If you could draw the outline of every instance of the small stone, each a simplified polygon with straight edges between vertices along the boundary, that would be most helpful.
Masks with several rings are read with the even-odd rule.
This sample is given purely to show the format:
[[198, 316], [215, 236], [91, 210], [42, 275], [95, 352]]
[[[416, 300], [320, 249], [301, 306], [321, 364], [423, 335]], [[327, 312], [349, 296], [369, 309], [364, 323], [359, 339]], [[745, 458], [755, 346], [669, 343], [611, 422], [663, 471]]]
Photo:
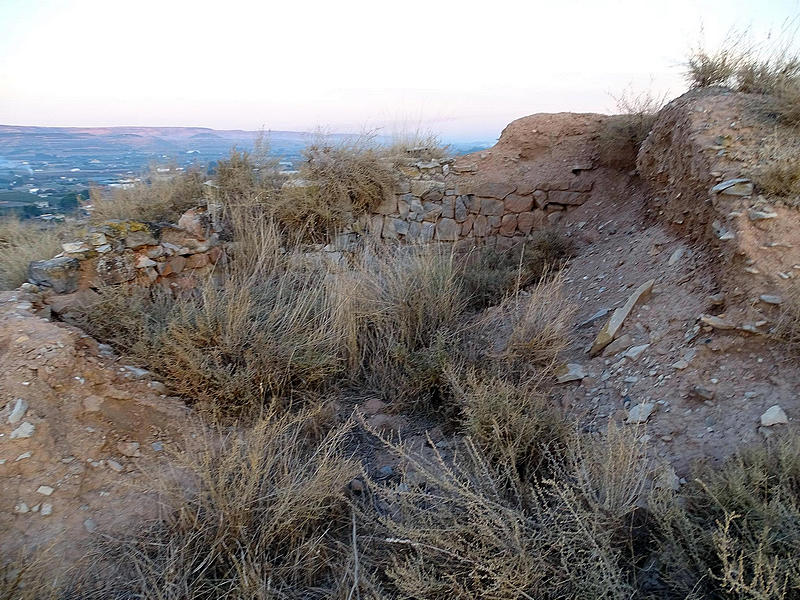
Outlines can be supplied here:
[[714, 391], [704, 387], [700, 386], [693, 386], [690, 392], [690, 396], [703, 400], [712, 400], [714, 397]]
[[750, 209], [748, 212], [748, 216], [751, 221], [755, 221], [771, 219], [778, 217], [777, 213], [773, 212], [762, 211], [754, 209]]
[[725, 298], [724, 294], [718, 293], [708, 296], [708, 300], [710, 304], [716, 306], [724, 304]]
[[155, 261], [149, 258], [145, 255], [140, 255], [137, 260], [135, 264], [136, 268], [141, 269], [149, 267], [154, 267], [158, 264]]
[[626, 418], [626, 423], [631, 424], [639, 424], [646, 423], [652, 414], [655, 408], [655, 403], [641, 403], [634, 406], [629, 410], [627, 420]]
[[89, 518], [83, 522], [85, 528], [89, 533], [93, 533], [97, 528], [97, 526], [93, 519]]
[[30, 510], [27, 504], [23, 502], [20, 502], [14, 506], [14, 512], [18, 514], [24, 514], [29, 512]]
[[105, 399], [96, 395], [91, 395], [85, 398], [84, 398], [82, 402], [85, 412], [96, 412], [101, 410], [102, 405]]
[[673, 368], [679, 370], [683, 370], [687, 368], [689, 364], [685, 359], [680, 359], [671, 365], [672, 367]]
[[22, 453], [15, 459], [15, 463], [29, 458], [33, 455], [31, 451], [27, 451]]
[[113, 471], [118, 472], [122, 472], [123, 470], [123, 466], [118, 462], [112, 459], [107, 459], [106, 463]]
[[24, 421], [21, 425], [12, 431], [10, 435], [10, 439], [19, 439], [30, 438], [33, 434], [35, 430], [35, 426], [29, 422]]
[[683, 254], [683, 249], [678, 247], [671, 255], [668, 261], [668, 266], [673, 266], [682, 258]]
[[151, 374], [148, 370], [129, 365], [127, 365], [122, 368], [125, 370], [136, 379], [142, 379], [147, 377]]
[[656, 479], [654, 482], [654, 487], [657, 488], [678, 491], [680, 487], [680, 480], [675, 472], [674, 468], [671, 466], [667, 466]]
[[700, 316], [700, 320], [704, 323], [716, 329], [724, 330], [728, 330], [736, 328], [734, 324], [722, 318], [716, 316], [704, 314]]
[[786, 414], [780, 406], [776, 404], [767, 409], [760, 417], [760, 422], [763, 427], [768, 427], [780, 424], [788, 424], [788, 419]]
[[141, 456], [140, 448], [140, 444], [137, 442], [120, 442], [117, 446], [118, 449], [124, 456], [136, 458]]
[[151, 447], [155, 452], [159, 452], [163, 451], [163, 443], [159, 441], [158, 441], [151, 443]]
[[21, 398], [17, 398], [15, 402], [14, 406], [8, 418], [8, 424], [16, 424], [22, 419], [26, 412], [28, 408], [28, 404], [25, 400]]
[[583, 328], [589, 325], [597, 320], [602, 318], [609, 313], [609, 308], [601, 308], [591, 316], [579, 324], [578, 324], [577, 328]]
[[38, 487], [36, 491], [36, 492], [42, 495], [49, 496], [54, 492], [54, 488], [47, 486], [43, 485]]
[[609, 344], [602, 352], [602, 356], [612, 356], [630, 347], [633, 343], [633, 338], [628, 334], [624, 334]]
[[62, 248], [63, 252], [70, 254], [75, 253], [80, 253], [89, 251], [89, 247], [85, 243], [81, 241], [75, 242], [62, 243]]
[[52, 504], [47, 503], [43, 503], [40, 510], [40, 514], [43, 516], [48, 516], [52, 514], [53, 507]]
[[601, 330], [590, 349], [590, 354], [594, 356], [601, 351], [616, 338], [623, 323], [634, 307], [640, 300], [651, 292], [655, 281], [651, 279], [638, 287], [629, 297], [625, 304], [615, 310], [603, 329]]
[[774, 305], [778, 305], [782, 303], [782, 299], [781, 296], [764, 294], [758, 297], [763, 302], [767, 304]]
[[556, 373], [556, 382], [559, 384], [583, 379], [586, 375], [581, 365], [572, 363], [568, 363], [561, 367]]
[[623, 357], [628, 358], [634, 361], [638, 359], [644, 351], [648, 348], [650, 344], [642, 344], [644, 345], [635, 346], [628, 349], [623, 355]]
[[736, 178], [734, 179], [726, 180], [712, 187], [710, 191], [713, 193], [738, 196], [748, 196], [753, 194], [753, 184], [750, 179], [742, 178]]

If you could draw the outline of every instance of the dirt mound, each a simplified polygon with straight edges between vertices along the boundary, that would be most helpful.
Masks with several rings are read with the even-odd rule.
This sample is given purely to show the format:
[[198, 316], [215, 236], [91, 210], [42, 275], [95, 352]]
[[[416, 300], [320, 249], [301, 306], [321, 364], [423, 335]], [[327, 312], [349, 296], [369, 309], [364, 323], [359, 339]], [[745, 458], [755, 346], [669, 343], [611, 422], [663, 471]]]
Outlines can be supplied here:
[[[768, 108], [768, 101], [764, 96], [731, 92], [723, 89], [709, 89], [688, 93], [670, 103], [662, 112], [639, 154], [638, 169], [651, 191], [647, 212], [667, 223], [675, 232], [702, 243], [715, 257], [714, 264], [719, 286], [726, 299], [726, 321], [754, 332], [766, 332], [779, 309], [761, 298], [782, 299], [790, 294], [800, 265], [800, 234], [797, 225], [800, 218], [796, 209], [785, 205], [782, 201], [759, 193], [758, 174], [766, 146], [776, 135], [776, 123]], [[797, 136], [792, 132], [783, 132], [790, 142], [797, 143]]]
[[0, 462], [0, 554], [13, 557], [17, 552], [54, 545], [55, 557], [63, 553], [65, 567], [82, 555], [93, 531], [117, 532], [143, 517], [156, 515], [157, 503], [152, 487], [151, 473], [166, 468], [170, 448], [198, 431], [187, 408], [179, 401], [165, 396], [162, 384], [151, 380], [148, 372], [120, 364], [107, 348], [73, 327], [43, 319], [34, 313], [43, 306], [41, 294], [32, 287], [0, 294], [0, 407]]
[[[693, 459], [722, 460], [743, 444], [758, 443], [775, 430], [761, 426], [760, 416], [776, 403], [793, 419], [800, 413], [800, 401], [795, 392], [800, 384], [800, 371], [784, 347], [735, 327], [760, 322], [771, 306], [754, 307], [759, 294], [780, 293], [778, 271], [791, 271], [794, 262], [792, 228], [796, 215], [787, 208], [770, 205], [757, 198], [708, 193], [715, 184], [747, 174], [756, 159], [754, 145], [764, 133], [764, 117], [751, 97], [717, 91], [685, 95], [666, 108], [639, 154], [640, 178], [630, 171], [600, 166], [602, 130], [608, 118], [601, 115], [532, 115], [509, 124], [495, 148], [458, 159], [455, 165], [474, 181], [505, 181], [518, 185], [574, 176], [573, 166], [584, 165], [578, 172], [593, 181], [589, 200], [562, 215], [557, 225], [576, 242], [577, 254], [565, 271], [568, 298], [578, 306], [573, 345], [564, 359], [573, 366], [567, 382], [552, 389], [564, 408], [588, 429], [604, 429], [609, 421], [640, 430], [655, 454], [673, 464], [679, 474], [685, 474]], [[615, 335], [615, 342], [595, 356], [588, 352], [602, 328], [638, 287], [653, 279], [653, 292], [636, 304]], [[778, 212], [777, 218], [751, 220], [749, 210]], [[735, 240], [718, 240], [719, 225], [736, 233]], [[734, 299], [742, 299], [740, 312], [733, 316]], [[730, 329], [719, 328], [728, 318], [734, 322]], [[743, 270], [756, 263], [759, 274]]]

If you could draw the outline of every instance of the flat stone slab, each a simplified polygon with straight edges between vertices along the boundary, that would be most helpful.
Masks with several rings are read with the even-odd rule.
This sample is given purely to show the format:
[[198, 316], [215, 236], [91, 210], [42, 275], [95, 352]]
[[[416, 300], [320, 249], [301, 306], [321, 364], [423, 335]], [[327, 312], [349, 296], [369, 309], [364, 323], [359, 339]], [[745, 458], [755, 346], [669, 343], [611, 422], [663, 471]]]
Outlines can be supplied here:
[[614, 340], [617, 336], [624, 322], [636, 304], [645, 296], [651, 292], [656, 280], [651, 279], [638, 287], [629, 297], [624, 305], [614, 310], [609, 320], [597, 336], [590, 350], [592, 356], [596, 355]]

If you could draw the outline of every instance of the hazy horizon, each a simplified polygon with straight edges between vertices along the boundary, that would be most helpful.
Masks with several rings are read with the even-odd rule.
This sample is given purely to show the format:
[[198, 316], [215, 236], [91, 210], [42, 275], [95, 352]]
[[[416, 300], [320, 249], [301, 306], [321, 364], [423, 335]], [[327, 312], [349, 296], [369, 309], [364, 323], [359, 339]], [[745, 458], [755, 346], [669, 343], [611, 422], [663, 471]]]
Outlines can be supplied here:
[[749, 28], [756, 40], [782, 28], [799, 13], [800, 0], [776, 0], [768, 5], [748, 0], [683, 0], [645, 3], [623, 0], [604, 2], [518, 3], [501, 0], [491, 6], [467, 2], [426, 3], [413, 0], [396, 9], [359, 0], [333, 5], [319, 2], [297, 5], [232, 1], [224, 6], [200, 2], [102, 2], [98, 0], [5, 0], [0, 11], [0, 123], [33, 126], [84, 127], [203, 127], [217, 129], [355, 132], [374, 129], [385, 135], [414, 130], [432, 131], [449, 140], [494, 139], [511, 120], [536, 112], [614, 112], [613, 95], [627, 88], [674, 96], [686, 90], [679, 67], [689, 47], [698, 42], [702, 25], [704, 41], [712, 48], [731, 30]]

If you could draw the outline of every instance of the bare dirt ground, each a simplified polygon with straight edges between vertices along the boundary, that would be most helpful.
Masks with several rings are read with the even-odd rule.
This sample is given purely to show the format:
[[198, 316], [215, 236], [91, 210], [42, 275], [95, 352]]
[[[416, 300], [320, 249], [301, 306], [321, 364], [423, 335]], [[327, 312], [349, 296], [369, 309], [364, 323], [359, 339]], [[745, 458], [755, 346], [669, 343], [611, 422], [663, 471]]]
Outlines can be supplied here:
[[[559, 385], [562, 405], [589, 427], [603, 428], [609, 419], [623, 424], [629, 408], [641, 403], [655, 403], [655, 410], [646, 425], [633, 425], [649, 437], [653, 451], [673, 464], [679, 474], [685, 474], [692, 460], [707, 458], [716, 462], [730, 455], [738, 446], [759, 441], [771, 430], [760, 428], [760, 416], [772, 405], [779, 404], [791, 419], [800, 413], [800, 368], [785, 348], [762, 337], [743, 332], [712, 329], [699, 322], [700, 314], [721, 312], [709, 297], [721, 290], [714, 258], [702, 245], [678, 234], [647, 214], [647, 193], [628, 185], [628, 196], [615, 194], [591, 201], [568, 215], [563, 226], [579, 243], [580, 250], [566, 271], [567, 296], [579, 305], [574, 343], [565, 360], [583, 365], [587, 377], [580, 382]], [[610, 315], [580, 327], [586, 320], [604, 309], [612, 310], [622, 304], [637, 286], [653, 278], [656, 282], [651, 297], [635, 307], [619, 334], [630, 338], [617, 352], [592, 358], [585, 352]], [[648, 345], [636, 359], [624, 354], [629, 348]]]
[[[147, 374], [127, 368], [80, 330], [33, 315], [39, 295], [17, 291], [0, 294], [0, 395], [7, 407], [0, 412], [0, 538], [0, 554], [10, 557], [24, 548], [51, 546], [55, 556], [63, 555], [63, 564], [72, 563], [84, 553], [84, 543], [94, 531], [124, 531], [127, 525], [157, 514], [158, 506], [152, 475], [166, 468], [168, 454], [198, 430], [197, 423], [183, 403], [159, 393], [164, 391], [159, 383], [150, 381]], [[28, 406], [24, 413], [11, 416], [19, 397]]]

